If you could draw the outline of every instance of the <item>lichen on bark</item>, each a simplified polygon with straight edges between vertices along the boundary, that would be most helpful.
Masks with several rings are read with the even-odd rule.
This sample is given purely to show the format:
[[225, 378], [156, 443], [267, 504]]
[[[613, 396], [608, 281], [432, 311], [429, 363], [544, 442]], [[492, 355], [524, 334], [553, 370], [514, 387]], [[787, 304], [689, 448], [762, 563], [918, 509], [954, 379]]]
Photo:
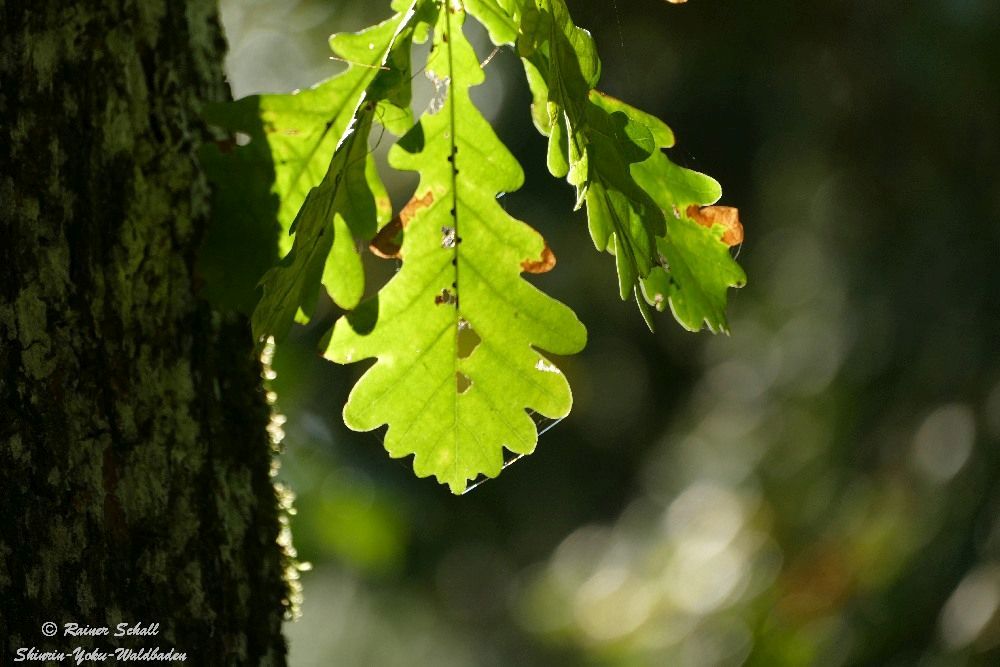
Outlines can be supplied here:
[[224, 47], [211, 1], [121, 0], [75, 6], [0, 1], [0, 371], [0, 607], [0, 664], [20, 646], [60, 647], [39, 632], [45, 621], [109, 627], [121, 622], [160, 622], [157, 644], [185, 651], [194, 664], [284, 664], [281, 621], [293, 595], [286, 580], [292, 546], [279, 544], [282, 509], [270, 474], [275, 449], [266, 432], [270, 414], [245, 320], [212, 312], [196, 295], [194, 259], [208, 216], [208, 187], [194, 156], [204, 131], [197, 113], [203, 102], [226, 97], [221, 65]]

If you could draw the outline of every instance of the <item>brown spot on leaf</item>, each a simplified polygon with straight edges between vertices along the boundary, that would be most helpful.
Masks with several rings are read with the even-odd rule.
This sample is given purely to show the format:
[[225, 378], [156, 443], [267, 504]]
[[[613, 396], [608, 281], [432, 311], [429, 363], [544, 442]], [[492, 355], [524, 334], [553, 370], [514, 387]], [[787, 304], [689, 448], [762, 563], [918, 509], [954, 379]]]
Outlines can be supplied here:
[[521, 264], [522, 271], [529, 273], [536, 274], [546, 273], [554, 268], [556, 264], [556, 258], [550, 247], [546, 244], [542, 252], [541, 259], [534, 261], [523, 261]]
[[722, 242], [731, 247], [742, 243], [744, 238], [744, 230], [739, 218], [738, 209], [733, 207], [723, 206], [708, 206], [700, 207], [692, 205], [687, 208], [687, 214], [694, 222], [707, 228], [720, 224], [725, 230], [722, 236]]
[[457, 296], [445, 287], [440, 293], [435, 296], [435, 305], [450, 304], [457, 304]]
[[420, 209], [429, 207], [434, 201], [433, 191], [427, 191], [423, 197], [413, 197], [403, 208], [398, 215], [393, 218], [378, 232], [369, 245], [371, 252], [377, 256], [387, 259], [400, 257], [401, 243], [399, 236]]
[[428, 190], [423, 197], [419, 198], [414, 196], [404, 207], [400, 212], [399, 216], [401, 220], [402, 226], [405, 230], [409, 223], [419, 210], [429, 207], [434, 201], [434, 195], [432, 191]]

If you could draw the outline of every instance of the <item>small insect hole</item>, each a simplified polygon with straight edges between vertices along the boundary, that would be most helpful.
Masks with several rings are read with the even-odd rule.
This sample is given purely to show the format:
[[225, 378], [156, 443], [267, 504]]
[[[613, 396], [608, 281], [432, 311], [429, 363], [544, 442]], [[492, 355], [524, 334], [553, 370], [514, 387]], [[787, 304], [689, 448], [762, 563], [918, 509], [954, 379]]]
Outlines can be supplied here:
[[465, 394], [471, 387], [473, 383], [471, 379], [466, 375], [460, 372], [456, 372], [456, 378], [457, 392], [460, 394]]
[[450, 304], [457, 304], [457, 296], [450, 291], [452, 290], [445, 288], [441, 290], [440, 294], [435, 295], [435, 300], [434, 298], [435, 305]]
[[441, 247], [446, 249], [450, 248], [454, 248], [457, 242], [456, 231], [454, 227], [442, 226], [441, 229], [442, 234]]
[[464, 359], [469, 357], [481, 343], [481, 338], [466, 320], [460, 318], [458, 322], [457, 345], [457, 353], [459, 358]]

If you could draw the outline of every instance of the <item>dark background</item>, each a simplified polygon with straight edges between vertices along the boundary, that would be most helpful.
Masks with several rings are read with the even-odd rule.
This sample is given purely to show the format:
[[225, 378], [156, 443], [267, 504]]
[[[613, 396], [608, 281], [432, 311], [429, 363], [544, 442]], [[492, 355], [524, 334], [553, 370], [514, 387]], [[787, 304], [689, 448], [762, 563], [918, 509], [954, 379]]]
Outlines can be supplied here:
[[[516, 56], [506, 49], [492, 60], [477, 98], [525, 169], [527, 185], [504, 200], [509, 211], [542, 231], [560, 260], [537, 284], [575, 309], [590, 331], [586, 351], [561, 363], [575, 392], [574, 412], [541, 438], [537, 452], [462, 498], [411, 474], [409, 461], [389, 460], [376, 435], [349, 433], [339, 420], [343, 403], [361, 368], [327, 364], [312, 350], [319, 331], [302, 330], [277, 352], [274, 388], [287, 423], [282, 478], [298, 496], [293, 532], [301, 557], [315, 566], [304, 574], [304, 618], [288, 627], [293, 665], [1000, 665], [1000, 361], [1000, 5], [993, 0], [757, 2], [629, 0], [567, 1], [577, 23], [593, 32], [603, 59], [602, 89], [665, 119], [679, 136], [672, 160], [716, 177], [724, 187], [723, 204], [739, 207], [748, 237], [739, 254], [749, 286], [730, 293], [731, 337], [687, 333], [662, 313], [656, 335], [648, 333], [634, 305], [618, 301], [612, 257], [595, 253], [569, 186], [547, 175], [543, 140], [530, 123], [528, 94]], [[389, 16], [388, 1], [223, 2], [234, 94], [291, 90], [335, 73], [324, 38]], [[386, 176], [398, 205], [413, 181]], [[492, 49], [471, 26], [484, 58]]]

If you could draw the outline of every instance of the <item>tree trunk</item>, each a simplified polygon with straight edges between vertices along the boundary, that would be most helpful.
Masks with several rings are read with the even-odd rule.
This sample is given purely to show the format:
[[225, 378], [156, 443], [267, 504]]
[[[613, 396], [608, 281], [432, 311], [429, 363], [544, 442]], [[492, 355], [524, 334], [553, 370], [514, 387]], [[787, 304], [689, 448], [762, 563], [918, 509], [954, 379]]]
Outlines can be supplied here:
[[[70, 651], [77, 646], [185, 652], [188, 664], [284, 664], [281, 622], [290, 597], [283, 573], [291, 561], [281, 535], [279, 502], [270, 474], [274, 450], [267, 433], [269, 411], [245, 321], [221, 316], [195, 297], [194, 256], [208, 216], [208, 188], [194, 156], [204, 133], [197, 111], [203, 102], [226, 96], [221, 66], [224, 47], [212, 0], [104, 0], [90, 4], [0, 0], [0, 642], [0, 664], [10, 664], [22, 649]], [[118, 623], [160, 624], [156, 635], [114, 638]], [[64, 635], [67, 623], [108, 628], [111, 636], [74, 638]], [[47, 640], [42, 629], [47, 621], [58, 625], [58, 635]]]

